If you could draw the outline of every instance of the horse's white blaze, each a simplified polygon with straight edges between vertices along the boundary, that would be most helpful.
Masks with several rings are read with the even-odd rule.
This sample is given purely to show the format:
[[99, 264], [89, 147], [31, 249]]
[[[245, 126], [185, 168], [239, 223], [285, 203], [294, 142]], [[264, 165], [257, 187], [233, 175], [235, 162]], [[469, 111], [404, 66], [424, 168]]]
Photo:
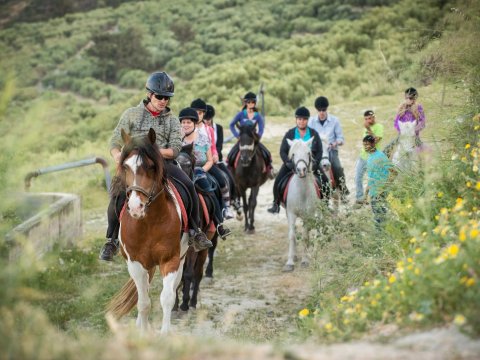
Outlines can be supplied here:
[[181, 269], [183, 269], [183, 263], [182, 265], [179, 270], [168, 274], [163, 278], [163, 287], [162, 291], [160, 295], [160, 300], [163, 311], [163, 315], [161, 333], [164, 334], [170, 332], [171, 312], [175, 302], [175, 284], [177, 284], [178, 274], [181, 278]]
[[125, 245], [122, 240], [121, 233], [121, 231], [122, 225], [120, 221], [119, 233], [118, 236], [119, 242], [123, 249], [126, 255], [127, 259], [127, 261], [130, 261], [130, 257], [129, 253], [128, 253]]
[[[131, 192], [128, 202], [128, 210], [132, 217], [139, 218], [145, 215], [143, 204], [141, 198], [135, 190]], [[129, 167], [133, 173], [134, 177], [133, 186], [137, 185], [136, 180], [137, 171], [142, 162], [141, 158], [137, 155], [136, 155], [129, 158], [125, 163]]]
[[253, 151], [254, 149], [254, 143], [253, 143], [249, 145], [240, 145], [239, 148], [240, 151]]
[[138, 297], [137, 305], [138, 311], [137, 321], [136, 323], [137, 327], [144, 331], [148, 329], [148, 314], [150, 310], [151, 305], [151, 301], [148, 294], [149, 288], [149, 278], [148, 271], [140, 263], [136, 261], [132, 261], [128, 260], [127, 265], [129, 273], [135, 284], [137, 289]]

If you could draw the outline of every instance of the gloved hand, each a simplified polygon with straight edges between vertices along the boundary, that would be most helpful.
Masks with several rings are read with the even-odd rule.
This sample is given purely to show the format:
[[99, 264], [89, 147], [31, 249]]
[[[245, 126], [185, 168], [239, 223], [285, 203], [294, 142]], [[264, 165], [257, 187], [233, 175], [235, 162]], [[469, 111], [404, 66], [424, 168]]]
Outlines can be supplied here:
[[312, 170], [314, 173], [318, 172], [319, 168], [319, 166], [318, 162], [314, 162], [313, 161]]

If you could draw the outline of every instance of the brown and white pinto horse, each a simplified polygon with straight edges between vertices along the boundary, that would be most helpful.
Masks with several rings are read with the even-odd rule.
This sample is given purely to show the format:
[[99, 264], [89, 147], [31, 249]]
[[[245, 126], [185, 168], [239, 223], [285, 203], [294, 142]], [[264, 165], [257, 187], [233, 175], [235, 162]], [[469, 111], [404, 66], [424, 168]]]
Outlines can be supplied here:
[[129, 273], [131, 278], [109, 303], [108, 310], [117, 318], [127, 314], [137, 304], [138, 309], [137, 326], [143, 331], [148, 330], [148, 314], [151, 307], [151, 303], [148, 292], [150, 283], [158, 265], [164, 282], [160, 298], [163, 314], [161, 333], [169, 332], [171, 320], [171, 311], [175, 302], [175, 291], [181, 279], [184, 259], [188, 246], [188, 236], [182, 237], [182, 226], [180, 208], [168, 184], [164, 168], [164, 162], [159, 150], [155, 143], [156, 135], [154, 130], [150, 129], [147, 138], [132, 138], [122, 130], [122, 138], [125, 143], [122, 152], [118, 172], [127, 190], [127, 199], [126, 208], [121, 214], [120, 242], [122, 255], [126, 258]]

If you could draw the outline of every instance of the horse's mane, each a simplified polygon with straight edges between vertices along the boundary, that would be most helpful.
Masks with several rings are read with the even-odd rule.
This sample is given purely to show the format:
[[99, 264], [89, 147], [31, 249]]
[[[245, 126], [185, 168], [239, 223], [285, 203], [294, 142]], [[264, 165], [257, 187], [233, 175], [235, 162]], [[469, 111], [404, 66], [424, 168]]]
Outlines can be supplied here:
[[149, 142], [147, 137], [133, 137], [129, 143], [125, 144], [122, 150], [120, 161], [117, 167], [117, 175], [112, 183], [111, 192], [113, 194], [117, 194], [121, 191], [124, 191], [126, 187], [125, 180], [125, 171], [122, 164], [132, 151], [137, 151], [139, 157], [142, 161], [141, 166], [144, 171], [153, 170], [154, 178], [155, 183], [165, 186], [167, 182], [164, 160], [156, 143], [153, 144]]

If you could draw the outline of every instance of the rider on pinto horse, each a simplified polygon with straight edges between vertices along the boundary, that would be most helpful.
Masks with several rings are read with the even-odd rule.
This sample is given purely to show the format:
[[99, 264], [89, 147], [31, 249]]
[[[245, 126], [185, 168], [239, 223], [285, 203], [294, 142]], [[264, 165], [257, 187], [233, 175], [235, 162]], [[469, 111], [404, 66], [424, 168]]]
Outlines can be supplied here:
[[[192, 204], [187, 210], [188, 216], [189, 234], [197, 249], [203, 249], [211, 247], [212, 243], [199, 228], [199, 209], [198, 196], [192, 182], [184, 172], [171, 162], [178, 154], [182, 146], [180, 130], [180, 123], [167, 106], [170, 99], [174, 94], [174, 82], [166, 72], [155, 72], [149, 76], [146, 83], [147, 97], [135, 107], [127, 109], [122, 115], [113, 133], [110, 143], [110, 151], [115, 163], [119, 163], [123, 141], [121, 137], [121, 130], [134, 137], [145, 136], [152, 127], [156, 133], [156, 142], [165, 161], [168, 177], [183, 184], [188, 190]], [[107, 240], [99, 256], [101, 260], [111, 261], [119, 248], [118, 234], [119, 230], [119, 216], [127, 195], [122, 190], [118, 194], [111, 194], [110, 203], [108, 209], [108, 227], [106, 236]]]
[[[259, 139], [262, 137], [264, 129], [264, 120], [262, 116], [258, 111], [256, 107], [256, 94], [249, 92], [244, 96], [243, 101], [244, 105], [241, 111], [236, 114], [236, 115], [230, 123], [230, 129], [233, 135], [238, 139], [240, 135], [236, 127], [238, 126], [242, 126], [251, 124], [258, 128], [257, 132]], [[273, 179], [275, 176], [273, 172], [272, 160], [270, 152], [263, 144], [259, 142], [259, 147], [265, 162], [266, 170], [270, 179]], [[227, 158], [228, 163], [230, 167], [235, 168], [235, 164], [239, 149], [239, 143], [237, 142], [230, 151]]]
[[[281, 196], [279, 187], [281, 183], [284, 183], [286, 179], [292, 175], [294, 170], [294, 164], [290, 161], [288, 156], [290, 148], [287, 139], [292, 140], [299, 139], [306, 142], [311, 138], [314, 139], [311, 145], [312, 155], [312, 170], [319, 184], [328, 184], [328, 178], [323, 172], [320, 165], [320, 162], [322, 158], [322, 142], [317, 132], [313, 129], [307, 126], [308, 120], [310, 116], [309, 110], [305, 107], [300, 107], [295, 111], [296, 125], [297, 126], [287, 131], [282, 141], [280, 149], [280, 155], [283, 163], [276, 177], [273, 187], [274, 200], [272, 205], [267, 211], [274, 214], [279, 213], [280, 209]], [[322, 186], [321, 188], [327, 189], [329, 186]]]

